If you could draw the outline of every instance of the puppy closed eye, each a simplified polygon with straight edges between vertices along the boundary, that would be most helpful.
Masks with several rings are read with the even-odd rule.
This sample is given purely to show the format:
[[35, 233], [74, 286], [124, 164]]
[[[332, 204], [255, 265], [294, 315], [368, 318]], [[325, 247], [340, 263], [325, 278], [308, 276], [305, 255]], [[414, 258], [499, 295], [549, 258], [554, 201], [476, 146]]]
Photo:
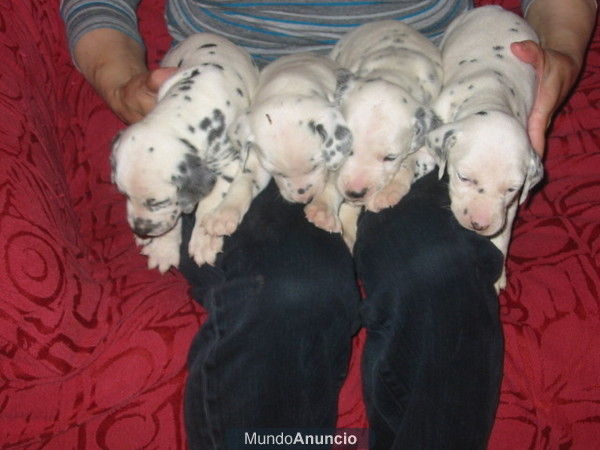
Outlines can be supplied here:
[[393, 161], [397, 159], [398, 159], [399, 155], [397, 154], [389, 154], [382, 157], [382, 161], [386, 162]]
[[458, 172], [456, 174], [458, 179], [463, 183], [470, 184], [476, 184], [473, 180], [465, 176]]
[[166, 207], [171, 205], [171, 199], [167, 199], [159, 201], [156, 200], [152, 198], [151, 199], [147, 199], [144, 205], [147, 209], [151, 211], [155, 211]]

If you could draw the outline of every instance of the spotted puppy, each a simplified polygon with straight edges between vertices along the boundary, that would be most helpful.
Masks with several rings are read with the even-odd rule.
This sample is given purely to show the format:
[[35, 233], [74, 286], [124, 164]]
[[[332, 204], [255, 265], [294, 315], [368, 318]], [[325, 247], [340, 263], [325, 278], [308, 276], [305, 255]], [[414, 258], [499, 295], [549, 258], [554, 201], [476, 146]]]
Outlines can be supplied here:
[[243, 168], [239, 149], [230, 142], [225, 129], [249, 104], [258, 79], [258, 71], [247, 53], [222, 37], [206, 33], [191, 36], [169, 51], [162, 62], [162, 66], [175, 66], [181, 68], [159, 89], [157, 106], [142, 120], [130, 126], [117, 137], [112, 150], [113, 178], [118, 188], [127, 198], [127, 213], [128, 221], [149, 259], [149, 268], [157, 267], [161, 272], [178, 265], [181, 236], [180, 214], [196, 212], [196, 223], [189, 246], [190, 255], [200, 264], [207, 262], [212, 263], [222, 243], [221, 232], [231, 232], [232, 222], [237, 222], [243, 214], [248, 189], [253, 190], [253, 172], [258, 162], [247, 161]]
[[[420, 151], [427, 132], [438, 123], [429, 105], [440, 92], [442, 77], [440, 52], [428, 39], [406, 24], [389, 20], [364, 24], [343, 36], [329, 55], [343, 68], [347, 70], [345, 79], [340, 79], [335, 98], [353, 136], [352, 151], [335, 176], [333, 182], [313, 204], [313, 222], [318, 226], [335, 232], [350, 225], [338, 220], [338, 210], [342, 201], [350, 205], [376, 212], [396, 204], [408, 191], [417, 173], [422, 174], [422, 167], [432, 171], [434, 165], [426, 151]], [[353, 241], [345, 238], [350, 246]]]
[[[506, 256], [513, 220], [519, 203], [523, 202], [532, 186], [541, 181], [543, 170], [540, 159], [531, 147], [526, 127], [535, 92], [535, 74], [533, 68], [517, 59], [509, 49], [512, 42], [526, 40], [538, 41], [536, 34], [522, 18], [497, 6], [487, 6], [474, 9], [458, 17], [447, 30], [442, 42], [444, 81], [444, 87], [435, 105], [435, 110], [445, 124], [428, 135], [428, 143], [440, 165], [440, 178], [445, 168], [449, 176], [449, 189], [452, 211], [461, 225], [489, 237]], [[503, 288], [506, 282], [504, 271], [496, 286], [498, 290]]]
[[267, 65], [261, 72], [254, 100], [248, 111], [237, 120], [230, 135], [239, 145], [255, 150], [262, 165], [274, 179], [283, 197], [290, 202], [307, 203], [323, 189], [329, 172], [337, 169], [350, 150], [352, 138], [343, 118], [333, 103], [337, 80], [337, 65], [330, 59], [307, 53], [299, 53], [282, 57]]

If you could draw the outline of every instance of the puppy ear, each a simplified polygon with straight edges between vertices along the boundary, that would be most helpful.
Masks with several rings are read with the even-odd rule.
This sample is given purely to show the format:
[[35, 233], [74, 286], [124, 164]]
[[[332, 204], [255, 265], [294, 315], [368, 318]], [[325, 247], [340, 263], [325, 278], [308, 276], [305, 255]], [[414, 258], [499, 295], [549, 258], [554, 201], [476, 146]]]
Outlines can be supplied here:
[[447, 162], [450, 149], [455, 145], [459, 134], [456, 124], [452, 123], [450, 124], [442, 125], [428, 133], [425, 140], [425, 144], [439, 167], [438, 174], [439, 178], [441, 179], [445, 171], [446, 162]]
[[157, 94], [157, 101], [160, 101], [165, 95], [173, 86], [184, 78], [186, 74], [188, 75], [193, 70], [189, 69], [184, 70], [180, 69], [175, 72], [168, 78], [162, 83]]
[[333, 96], [332, 102], [335, 106], [339, 106], [344, 95], [348, 89], [350, 85], [356, 78], [356, 77], [351, 71], [341, 68], [336, 71], [336, 87]]
[[171, 177], [173, 183], [177, 188], [177, 194], [179, 205], [184, 213], [191, 213], [200, 199], [204, 197], [210, 193], [216, 181], [216, 176], [206, 165], [202, 159], [195, 155], [186, 152], [184, 159], [177, 164], [177, 173]]
[[321, 150], [321, 158], [324, 162], [327, 169], [332, 171], [337, 170], [352, 150], [352, 134], [347, 126], [343, 117], [339, 111], [332, 107], [328, 113], [324, 121], [316, 123], [311, 121], [309, 125], [312, 131], [320, 135], [322, 141]]
[[116, 134], [112, 140], [111, 145], [110, 163], [111, 167], [111, 181], [114, 185], [116, 182], [116, 177], [117, 155], [118, 151], [121, 137], [123, 133], [123, 129]]
[[521, 192], [519, 200], [519, 204], [524, 203], [530, 190], [543, 178], [543, 165], [541, 159], [537, 153], [531, 148], [530, 150], [530, 154], [525, 181], [523, 188]]
[[441, 120], [430, 107], [423, 106], [419, 106], [416, 111], [414, 121], [414, 134], [409, 149], [410, 153], [416, 152], [425, 145], [425, 141], [428, 133], [433, 130], [436, 129], [442, 125]]

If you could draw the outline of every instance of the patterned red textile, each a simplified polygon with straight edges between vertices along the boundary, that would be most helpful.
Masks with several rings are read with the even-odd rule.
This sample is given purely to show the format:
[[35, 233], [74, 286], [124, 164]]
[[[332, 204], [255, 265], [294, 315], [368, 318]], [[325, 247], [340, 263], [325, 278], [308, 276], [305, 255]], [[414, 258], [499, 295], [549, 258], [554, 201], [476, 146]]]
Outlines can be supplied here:
[[[124, 201], [110, 182], [109, 154], [110, 140], [122, 126], [71, 64], [58, 11], [59, 0], [14, 1], [0, 0], [0, 333], [0, 448], [52, 449], [180, 449], [186, 447], [182, 418], [182, 393], [185, 377], [185, 360], [190, 341], [204, 319], [204, 312], [188, 297], [186, 283], [175, 270], [163, 276], [146, 269], [145, 257], [140, 256], [125, 220]], [[500, 405], [490, 444], [490, 449], [600, 449], [600, 116], [600, 35], [596, 34], [580, 84], [554, 124], [547, 154], [545, 184], [520, 212], [508, 263], [508, 289], [499, 297], [506, 342], [505, 371]], [[364, 338], [363, 332], [355, 340], [349, 377], [340, 396], [339, 427], [367, 426], [360, 390], [359, 358]], [[161, 17], [164, 0], [144, 0], [140, 26], [148, 44], [150, 65], [155, 65], [168, 46], [169, 39]], [[516, 1], [481, 1], [515, 7]]]

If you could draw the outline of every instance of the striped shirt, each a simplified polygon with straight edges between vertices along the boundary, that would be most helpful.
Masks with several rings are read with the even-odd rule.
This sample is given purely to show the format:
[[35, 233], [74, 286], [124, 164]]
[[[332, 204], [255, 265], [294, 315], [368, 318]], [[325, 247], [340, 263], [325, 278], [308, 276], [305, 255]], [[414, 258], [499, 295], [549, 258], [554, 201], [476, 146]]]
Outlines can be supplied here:
[[[370, 21], [388, 19], [401, 20], [411, 25], [435, 42], [439, 40], [447, 25], [462, 12], [473, 7], [472, 0], [331, 0], [310, 1], [306, 0], [284, 1], [263, 0], [243, 1], [220, 0], [212, 1], [188, 0], [167, 0], [165, 16], [169, 31], [176, 43], [190, 34], [200, 32], [212, 32], [226, 37], [249, 51], [260, 66], [282, 55], [298, 51], [327, 52], [344, 33], [361, 24]], [[92, 29], [103, 28], [117, 29], [143, 44], [137, 28], [136, 9], [141, 0], [62, 0], [60, 10], [65, 23], [71, 51], [81, 36]], [[523, 11], [534, 0], [522, 0]]]

